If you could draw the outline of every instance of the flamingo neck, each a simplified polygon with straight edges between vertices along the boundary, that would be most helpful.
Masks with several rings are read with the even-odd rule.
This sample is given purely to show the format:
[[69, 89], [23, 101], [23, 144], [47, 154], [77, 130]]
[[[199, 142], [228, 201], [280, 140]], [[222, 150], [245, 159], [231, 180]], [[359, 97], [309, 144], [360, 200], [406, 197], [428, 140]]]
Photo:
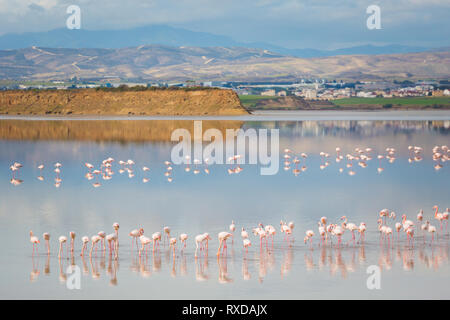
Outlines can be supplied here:
[[435, 215], [436, 218], [437, 216], [438, 210], [438, 206], [434, 207], [436, 208]]

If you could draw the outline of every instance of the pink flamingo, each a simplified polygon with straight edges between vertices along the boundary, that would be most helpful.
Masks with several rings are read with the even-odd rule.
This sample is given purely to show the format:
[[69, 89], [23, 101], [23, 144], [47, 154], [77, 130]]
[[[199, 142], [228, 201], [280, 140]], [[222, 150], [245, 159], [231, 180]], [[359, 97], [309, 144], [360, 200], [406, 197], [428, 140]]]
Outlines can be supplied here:
[[47, 254], [50, 254], [50, 245], [49, 247], [50, 234], [48, 233], [43, 233], [43, 237], [45, 241], [47, 250]]
[[183, 251], [186, 247], [186, 240], [188, 239], [188, 235], [184, 233], [180, 234], [179, 238], [183, 245], [183, 249], [182, 249]]
[[32, 243], [33, 247], [33, 254], [34, 256], [35, 248], [35, 244], [36, 246], [36, 254], [38, 254], [38, 246], [37, 246], [40, 242], [38, 238], [39, 237], [34, 236], [32, 231], [29, 232], [30, 236], [30, 242]]
[[312, 238], [314, 235], [314, 234], [313, 230], [307, 230], [305, 233], [310, 243], [310, 246], [311, 250], [313, 246], [312, 242]]
[[159, 247], [159, 242], [161, 241], [162, 235], [160, 232], [156, 232], [152, 234], [153, 246], [153, 253], [155, 250], [155, 243], [157, 248]]
[[86, 249], [87, 245], [89, 241], [89, 237], [85, 236], [83, 236], [82, 239], [82, 243], [83, 243], [81, 252], [80, 256], [84, 256], [84, 253]]
[[131, 238], [131, 248], [133, 248], [133, 242], [136, 242], [136, 247], [138, 247], [138, 243], [137, 242], [139, 237], [144, 234], [144, 229], [142, 228], [138, 229], [140, 230], [136, 229], [132, 230], [129, 234], [129, 235]]
[[[58, 257], [61, 258], [62, 258], [63, 254], [63, 244], [67, 242], [67, 237], [65, 236], [60, 236], [58, 240], [59, 240], [59, 245], [60, 243]], [[67, 252], [67, 247], [66, 250]]]
[[71, 253], [75, 252], [74, 251], [74, 244], [75, 236], [76, 236], [75, 232], [72, 232], [71, 230], [70, 235], [71, 242], [70, 245], [71, 249]]
[[226, 242], [226, 240], [231, 237], [232, 237], [232, 234], [224, 231], [225, 232], [221, 232], [218, 234], [219, 246], [217, 253], [217, 256], [219, 256], [223, 245], [223, 251], [224, 253], [227, 247]]
[[444, 217], [443, 213], [439, 213], [438, 211], [438, 207], [437, 205], [432, 208], [435, 209], [435, 219], [437, 219], [438, 220], [440, 224], [440, 229], [442, 233], [443, 227], [443, 223], [442, 223], [444, 219]]

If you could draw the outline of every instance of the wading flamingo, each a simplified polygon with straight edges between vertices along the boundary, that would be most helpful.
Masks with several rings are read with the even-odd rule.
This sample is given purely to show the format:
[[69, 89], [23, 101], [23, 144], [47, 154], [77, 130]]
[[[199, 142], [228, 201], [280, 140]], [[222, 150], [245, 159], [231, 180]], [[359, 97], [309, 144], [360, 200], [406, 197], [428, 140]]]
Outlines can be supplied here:
[[248, 253], [248, 247], [252, 246], [251, 245], [251, 241], [248, 238], [244, 238], [243, 241], [243, 246], [246, 250], [246, 253]]
[[217, 256], [219, 256], [223, 245], [223, 251], [224, 253], [227, 247], [226, 242], [226, 240], [231, 237], [232, 237], [232, 234], [228, 232], [223, 231], [218, 234], [219, 246], [217, 253]]
[[152, 234], [153, 246], [153, 251], [155, 251], [155, 244], [157, 249], [158, 247], [159, 249], [159, 242], [161, 241], [162, 235], [160, 232], [156, 232]]
[[50, 234], [48, 233], [43, 233], [43, 237], [45, 241], [46, 244], [47, 254], [50, 254], [50, 244], [49, 246]]
[[186, 240], [188, 239], [188, 235], [184, 233], [180, 234], [179, 238], [183, 245], [183, 248], [182, 251], [185, 247], [186, 249]]
[[[67, 237], [65, 236], [60, 236], [58, 240], [59, 240], [59, 245], [60, 243], [58, 257], [61, 258], [63, 254], [63, 244], [67, 242]], [[66, 250], [67, 252], [67, 247]]]
[[84, 253], [86, 249], [87, 245], [89, 241], [89, 237], [85, 236], [83, 236], [82, 239], [82, 248], [80, 256], [84, 256]]
[[34, 236], [32, 231], [29, 232], [30, 236], [30, 242], [32, 243], [33, 247], [33, 256], [35, 251], [35, 245], [36, 247], [36, 255], [38, 252], [38, 246], [37, 246], [40, 242], [38, 238], [39, 237]]

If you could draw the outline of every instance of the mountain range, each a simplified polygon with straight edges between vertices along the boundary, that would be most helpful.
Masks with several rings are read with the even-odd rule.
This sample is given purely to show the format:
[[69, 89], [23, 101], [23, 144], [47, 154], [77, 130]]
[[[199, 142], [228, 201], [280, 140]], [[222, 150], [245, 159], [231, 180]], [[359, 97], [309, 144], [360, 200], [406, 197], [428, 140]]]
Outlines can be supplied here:
[[344, 55], [329, 57], [301, 58], [292, 56], [287, 56], [271, 50], [239, 47], [208, 47], [149, 45], [141, 45], [136, 47], [116, 48], [88, 48], [80, 49], [32, 47], [12, 50], [0, 50], [0, 79], [41, 80], [66, 79], [74, 77], [86, 79], [105, 79], [114, 78], [153, 81], [215, 80], [220, 81], [290, 81], [305, 77], [313, 77], [333, 79], [372, 80], [448, 78], [450, 74], [450, 51], [375, 55]]
[[204, 32], [197, 32], [165, 25], [150, 25], [147, 26], [121, 30], [70, 30], [65, 28], [42, 32], [31, 32], [19, 34], [7, 34], [0, 36], [0, 50], [21, 49], [29, 47], [64, 48], [82, 49], [89, 48], [106, 48], [113, 49], [129, 47], [137, 47], [143, 45], [152, 45], [202, 47], [242, 47], [256, 49], [269, 50], [284, 55], [304, 58], [362, 54], [366, 55], [409, 53], [431, 51], [448, 51], [448, 48], [435, 49], [417, 46], [410, 46], [391, 44], [392, 45], [375, 46], [371, 44], [333, 50], [322, 50], [305, 48], [301, 49], [286, 48], [268, 43], [256, 42], [248, 43], [236, 41], [230, 37]]

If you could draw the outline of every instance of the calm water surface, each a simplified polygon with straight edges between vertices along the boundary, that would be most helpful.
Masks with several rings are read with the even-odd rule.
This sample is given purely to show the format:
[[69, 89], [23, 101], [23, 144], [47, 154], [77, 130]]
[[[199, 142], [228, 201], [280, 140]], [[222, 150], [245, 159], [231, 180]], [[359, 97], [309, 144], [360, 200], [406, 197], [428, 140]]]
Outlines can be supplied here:
[[[20, 299], [71, 298], [219, 299], [378, 298], [450, 298], [449, 236], [444, 230], [431, 246], [428, 234], [425, 245], [421, 231], [417, 230], [414, 249], [406, 243], [404, 234], [390, 247], [380, 244], [376, 221], [380, 210], [388, 208], [415, 221], [416, 214], [422, 207], [426, 219], [439, 228], [438, 222], [433, 217], [432, 206], [437, 205], [444, 209], [450, 206], [449, 187], [450, 170], [448, 162], [437, 172], [431, 149], [436, 145], [450, 145], [450, 121], [343, 121], [204, 121], [203, 127], [232, 128], [278, 128], [280, 132], [280, 171], [274, 176], [261, 176], [258, 165], [244, 165], [241, 174], [228, 175], [226, 165], [211, 165], [210, 174], [185, 172], [184, 166], [174, 166], [173, 182], [166, 181], [164, 160], [169, 160], [173, 144], [168, 141], [172, 129], [181, 126], [192, 127], [192, 121], [176, 122], [167, 120], [137, 121], [38, 121], [0, 120], [0, 239], [2, 246], [0, 257], [0, 298]], [[366, 244], [345, 245], [341, 248], [318, 246], [317, 220], [326, 215], [330, 222], [338, 222], [343, 214], [355, 223], [366, 222], [368, 228]], [[187, 249], [173, 257], [166, 244], [157, 254], [139, 258], [131, 249], [130, 230], [142, 226], [148, 236], [164, 227], [170, 225], [173, 235], [189, 234]], [[253, 245], [247, 255], [242, 249], [240, 233], [236, 232], [234, 244], [229, 243], [227, 257], [216, 259], [217, 233], [228, 229], [231, 220], [235, 220], [238, 232], [244, 226], [248, 231], [260, 222], [273, 225], [278, 229], [273, 249], [260, 251], [257, 237], [250, 236]], [[378, 174], [378, 160], [371, 160], [364, 169], [355, 164], [355, 176], [339, 172], [341, 165], [334, 161], [336, 146], [340, 146], [344, 154], [353, 153], [355, 148], [373, 147], [373, 157], [390, 147], [397, 148], [395, 163], [382, 162], [383, 172]], [[118, 261], [98, 252], [92, 259], [80, 257], [81, 237], [94, 235], [101, 230], [112, 233], [112, 223], [120, 222], [120, 248]], [[84, 176], [87, 171], [83, 163], [89, 162], [97, 166], [109, 155], [115, 159], [113, 179], [107, 181], [99, 180], [101, 187], [96, 188]], [[285, 147], [309, 154], [305, 164], [309, 168], [297, 176], [283, 169], [282, 151]], [[57, 238], [71, 231], [77, 234], [74, 258], [61, 260], [57, 258]], [[194, 258], [194, 235], [208, 231], [212, 237], [208, 257]], [[81, 290], [66, 289], [66, 267], [72, 263], [81, 268]], [[369, 265], [381, 266], [381, 290], [368, 290], [366, 270]], [[287, 246], [279, 232], [280, 219], [295, 222], [293, 247]], [[118, 173], [117, 160], [133, 159], [136, 163], [134, 178]], [[420, 146], [424, 149], [422, 162], [408, 163], [408, 145]], [[17, 186], [12, 185], [9, 167], [15, 160], [23, 164], [18, 176], [24, 182]], [[41, 240], [39, 254], [33, 256], [28, 234], [31, 228]], [[303, 243], [304, 231], [312, 228], [316, 233], [313, 250]], [[62, 163], [60, 188], [55, 188], [53, 165], [56, 161]], [[51, 256], [44, 254], [42, 232], [51, 233]], [[322, 171], [320, 151], [331, 153], [330, 165]], [[44, 163], [44, 182], [37, 179], [40, 174], [37, 165]], [[141, 171], [143, 165], [150, 167], [150, 173]], [[345, 233], [344, 242], [350, 240], [350, 233]], [[142, 182], [143, 176], [151, 180], [147, 183]]]

